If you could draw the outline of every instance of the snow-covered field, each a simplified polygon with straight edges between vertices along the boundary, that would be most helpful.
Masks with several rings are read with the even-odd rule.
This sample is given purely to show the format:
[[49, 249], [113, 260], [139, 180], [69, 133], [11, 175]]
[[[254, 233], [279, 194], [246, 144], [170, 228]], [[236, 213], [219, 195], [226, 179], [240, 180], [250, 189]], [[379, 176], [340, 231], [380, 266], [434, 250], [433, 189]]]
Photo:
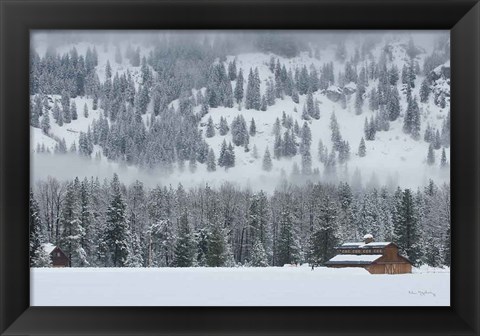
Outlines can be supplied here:
[[357, 268], [333, 269], [320, 267], [313, 271], [308, 267], [271, 267], [267, 268], [145, 268], [67, 268], [63, 269], [45, 268], [31, 269], [31, 306], [38, 306], [450, 306], [450, 273], [445, 270], [423, 268], [414, 270], [414, 274], [394, 275], [371, 275], [366, 270]]

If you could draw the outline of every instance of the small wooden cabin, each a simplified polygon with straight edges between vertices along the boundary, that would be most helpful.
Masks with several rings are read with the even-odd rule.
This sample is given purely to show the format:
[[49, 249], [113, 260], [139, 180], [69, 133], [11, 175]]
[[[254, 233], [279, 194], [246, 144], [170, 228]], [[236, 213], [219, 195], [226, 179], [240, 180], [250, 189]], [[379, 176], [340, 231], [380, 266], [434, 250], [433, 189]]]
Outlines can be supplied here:
[[66, 255], [59, 247], [49, 243], [43, 244], [43, 246], [46, 253], [50, 256], [52, 263], [52, 267], [69, 267], [70, 265], [70, 261], [69, 259]]
[[375, 242], [372, 235], [365, 235], [364, 242], [347, 243], [335, 248], [339, 253], [324, 264], [328, 267], [338, 268], [349, 267], [360, 267], [364, 268], [372, 274], [403, 274], [412, 272], [412, 262], [407, 258], [400, 255], [398, 247], [394, 242]]

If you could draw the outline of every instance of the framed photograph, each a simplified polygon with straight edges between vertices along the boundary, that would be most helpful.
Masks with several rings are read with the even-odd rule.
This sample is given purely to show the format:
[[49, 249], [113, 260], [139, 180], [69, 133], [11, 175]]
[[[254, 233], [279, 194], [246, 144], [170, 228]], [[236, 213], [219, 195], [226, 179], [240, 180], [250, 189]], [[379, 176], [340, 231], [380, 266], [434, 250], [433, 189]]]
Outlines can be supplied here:
[[45, 334], [391, 334], [478, 334], [479, 159], [479, 6], [476, 1], [363, 2], [291, 1], [134, 2], [109, 0], [87, 2], [1, 1], [2, 32], [1, 79], [1, 196], [0, 331], [2, 335]]

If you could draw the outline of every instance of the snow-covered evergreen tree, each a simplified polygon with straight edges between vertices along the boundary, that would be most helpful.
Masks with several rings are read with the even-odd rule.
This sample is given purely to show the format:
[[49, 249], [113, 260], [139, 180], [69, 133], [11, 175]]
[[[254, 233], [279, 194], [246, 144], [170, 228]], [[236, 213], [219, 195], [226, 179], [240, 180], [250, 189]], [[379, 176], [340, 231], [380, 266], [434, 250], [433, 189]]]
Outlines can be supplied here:
[[226, 118], [224, 118], [223, 115], [220, 119], [219, 131], [220, 135], [224, 136], [225, 135], [230, 131]]
[[126, 205], [121, 190], [120, 182], [117, 174], [114, 174], [111, 184], [111, 192], [110, 201], [106, 215], [106, 227], [102, 239], [102, 249], [104, 253], [106, 266], [110, 265], [114, 267], [125, 267], [128, 259], [129, 251], [129, 243], [130, 235], [126, 213]]
[[177, 267], [189, 267], [193, 266], [195, 254], [195, 250], [194, 239], [190, 225], [188, 219], [188, 215], [186, 211], [185, 211], [179, 220], [177, 237], [178, 236], [175, 246], [174, 255], [174, 265]]
[[249, 135], [253, 137], [254, 136], [256, 135], [256, 126], [254, 118], [253, 117], [250, 123], [249, 131]]
[[263, 158], [262, 168], [263, 170], [268, 172], [271, 171], [271, 170], [273, 166], [270, 152], [267, 146]]
[[234, 96], [237, 103], [237, 104], [241, 104], [242, 100], [243, 100], [244, 90], [244, 81], [242, 69], [240, 69], [236, 80], [236, 85], [234, 91]]
[[433, 165], [435, 162], [435, 154], [434, 149], [432, 145], [433, 144], [430, 144], [428, 149], [427, 160], [427, 164], [429, 165]]
[[414, 264], [418, 264], [421, 256], [420, 253], [419, 226], [418, 228], [418, 214], [413, 195], [409, 189], [405, 189], [398, 197], [396, 203], [396, 214], [394, 217], [394, 235], [395, 241], [399, 247], [401, 252], [408, 256], [408, 257]]
[[215, 156], [213, 151], [214, 150], [210, 148], [210, 149], [208, 152], [206, 164], [207, 164], [207, 171], [212, 172], [216, 170], [216, 163]]
[[363, 137], [362, 136], [359, 146], [358, 151], [358, 155], [361, 157], [365, 157], [366, 155], [366, 145]]
[[212, 117], [210, 116], [207, 123], [206, 133], [206, 137], [209, 138], [211, 138], [215, 136], [215, 128]]

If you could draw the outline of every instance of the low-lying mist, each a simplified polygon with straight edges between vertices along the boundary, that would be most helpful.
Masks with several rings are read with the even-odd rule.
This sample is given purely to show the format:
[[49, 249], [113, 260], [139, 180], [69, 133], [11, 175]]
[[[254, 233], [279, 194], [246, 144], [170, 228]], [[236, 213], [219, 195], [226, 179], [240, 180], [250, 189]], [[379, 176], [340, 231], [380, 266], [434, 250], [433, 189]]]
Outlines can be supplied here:
[[62, 181], [68, 181], [77, 177], [81, 179], [94, 177], [100, 180], [111, 179], [114, 173], [118, 174], [121, 181], [128, 185], [138, 180], [148, 187], [171, 185], [176, 186], [180, 183], [186, 188], [201, 186], [207, 184], [213, 187], [219, 187], [226, 182], [255, 191], [263, 190], [270, 193], [285, 181], [294, 184], [302, 184], [308, 182], [334, 183], [345, 182], [350, 183], [353, 189], [386, 187], [392, 190], [399, 186], [403, 188], [417, 189], [427, 185], [430, 179], [439, 184], [450, 182], [450, 173], [449, 169], [442, 170], [425, 168], [419, 171], [418, 166], [412, 167], [402, 167], [395, 171], [378, 166], [360, 170], [356, 167], [340, 166], [334, 176], [328, 177], [321, 173], [305, 176], [292, 174], [292, 170], [274, 169], [270, 172], [265, 172], [259, 167], [234, 167], [227, 170], [219, 168], [214, 172], [207, 172], [203, 165], [199, 165], [193, 174], [186, 165], [183, 171], [176, 169], [171, 173], [163, 169], [146, 170], [133, 166], [128, 166], [104, 160], [98, 160], [86, 158], [73, 154], [54, 155], [32, 153], [31, 158], [31, 181], [32, 185], [38, 181], [46, 180], [50, 176]]

